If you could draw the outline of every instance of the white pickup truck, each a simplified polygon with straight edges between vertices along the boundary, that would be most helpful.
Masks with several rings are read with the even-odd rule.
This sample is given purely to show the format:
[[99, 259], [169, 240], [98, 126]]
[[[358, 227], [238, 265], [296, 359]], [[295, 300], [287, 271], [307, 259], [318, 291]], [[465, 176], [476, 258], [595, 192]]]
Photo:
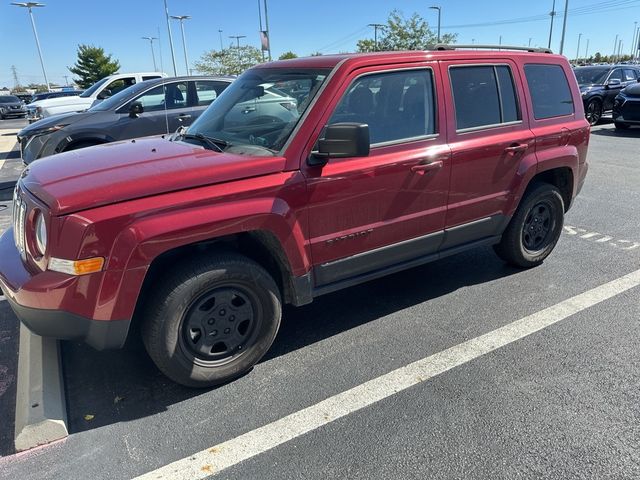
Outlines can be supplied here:
[[96, 102], [98, 102], [130, 86], [142, 81], [159, 78], [168, 76], [166, 74], [157, 72], [143, 72], [135, 73], [115, 74], [101, 79], [78, 96], [72, 96], [46, 99], [34, 102], [28, 105], [27, 119], [32, 123], [43, 118], [64, 113], [82, 111], [88, 109]]

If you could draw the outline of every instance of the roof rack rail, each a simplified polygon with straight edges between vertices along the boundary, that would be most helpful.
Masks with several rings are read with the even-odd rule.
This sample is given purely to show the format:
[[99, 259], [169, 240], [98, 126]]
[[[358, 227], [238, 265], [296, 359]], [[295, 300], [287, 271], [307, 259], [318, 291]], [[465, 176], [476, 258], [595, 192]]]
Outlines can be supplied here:
[[499, 45], [468, 44], [435, 44], [429, 49], [442, 51], [446, 50], [467, 49], [483, 49], [506, 50], [514, 50], [541, 53], [553, 53], [551, 49], [519, 46]]

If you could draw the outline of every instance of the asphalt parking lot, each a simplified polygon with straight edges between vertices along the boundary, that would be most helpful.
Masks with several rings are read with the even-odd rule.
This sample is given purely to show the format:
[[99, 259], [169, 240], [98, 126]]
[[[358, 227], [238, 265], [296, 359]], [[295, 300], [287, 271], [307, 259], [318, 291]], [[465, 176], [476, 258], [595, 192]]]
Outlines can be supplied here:
[[[211, 390], [192, 390], [173, 384], [156, 370], [139, 342], [133, 341], [123, 351], [97, 352], [81, 344], [64, 342], [62, 352], [70, 435], [66, 440], [22, 454], [12, 454], [18, 324], [6, 302], [0, 302], [0, 457], [0, 479], [70, 478], [115, 479], [136, 477], [207, 449], [215, 456], [217, 446], [415, 362], [469, 341], [639, 270], [640, 264], [640, 128], [618, 133], [609, 123], [593, 128], [589, 153], [590, 170], [583, 190], [566, 218], [564, 233], [554, 253], [539, 268], [523, 271], [506, 266], [486, 247], [316, 299], [310, 306], [286, 309], [281, 330], [271, 351], [250, 373], [232, 383]], [[635, 287], [596, 303], [527, 336], [465, 362], [337, 418], [328, 409], [322, 425], [298, 436], [280, 432], [282, 442], [257, 432], [249, 441], [255, 453], [217, 473], [214, 466], [199, 466], [199, 476], [236, 479], [351, 478], [593, 478], [640, 479], [640, 287]], [[8, 215], [0, 210], [0, 227]], [[273, 445], [261, 453], [257, 445]]]

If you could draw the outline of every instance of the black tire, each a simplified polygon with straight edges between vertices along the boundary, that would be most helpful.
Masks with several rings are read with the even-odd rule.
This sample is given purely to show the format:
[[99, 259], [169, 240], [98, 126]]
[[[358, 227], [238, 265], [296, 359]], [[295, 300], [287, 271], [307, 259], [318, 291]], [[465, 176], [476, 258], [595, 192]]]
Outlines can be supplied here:
[[618, 122], [614, 122], [614, 125], [616, 129], [622, 130], [626, 130], [630, 128], [630, 125], [628, 124]]
[[272, 345], [279, 328], [281, 317], [281, 303], [279, 290], [272, 277], [257, 263], [238, 254], [226, 253], [207, 258], [197, 258], [187, 262], [169, 274], [162, 276], [160, 281], [155, 284], [141, 311], [142, 315], [141, 333], [146, 350], [156, 365], [167, 377], [180, 384], [191, 387], [208, 387], [224, 383], [240, 376], [248, 371], [259, 361]]
[[546, 183], [537, 183], [528, 189], [509, 224], [502, 236], [500, 243], [494, 246], [494, 250], [501, 259], [514, 266], [524, 268], [534, 267], [542, 263], [554, 248], [558, 241], [562, 230], [564, 217], [564, 202], [561, 194], [556, 186]]
[[588, 121], [591, 126], [595, 126], [599, 122], [602, 117], [603, 111], [603, 105], [600, 99], [595, 98], [590, 100], [587, 104], [585, 111], [586, 117]]

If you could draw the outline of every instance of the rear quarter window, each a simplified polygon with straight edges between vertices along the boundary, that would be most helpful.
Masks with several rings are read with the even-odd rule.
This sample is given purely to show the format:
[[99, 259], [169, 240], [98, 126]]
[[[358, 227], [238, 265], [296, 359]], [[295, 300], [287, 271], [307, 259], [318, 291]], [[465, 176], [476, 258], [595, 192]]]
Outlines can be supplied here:
[[574, 104], [572, 95], [566, 75], [563, 68], [559, 65], [528, 64], [524, 67], [526, 79], [531, 96], [533, 107], [534, 118], [538, 120], [574, 114]]

